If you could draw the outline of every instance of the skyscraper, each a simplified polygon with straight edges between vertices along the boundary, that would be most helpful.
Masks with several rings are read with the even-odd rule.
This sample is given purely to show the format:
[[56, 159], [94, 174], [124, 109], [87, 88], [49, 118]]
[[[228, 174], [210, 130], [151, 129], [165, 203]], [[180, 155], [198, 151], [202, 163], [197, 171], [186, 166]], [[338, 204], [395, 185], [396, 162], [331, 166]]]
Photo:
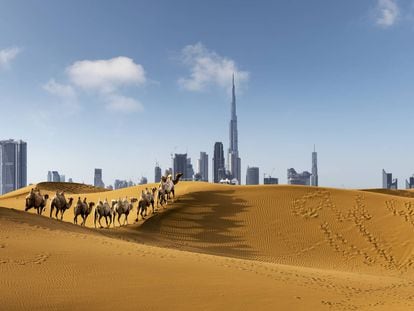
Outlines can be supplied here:
[[297, 173], [295, 169], [293, 168], [291, 168], [287, 170], [287, 176], [288, 184], [293, 185], [305, 185], [309, 186], [310, 184], [310, 178], [312, 174], [307, 171], [305, 171], [301, 173]]
[[222, 142], [216, 142], [214, 146], [214, 156], [212, 160], [213, 164], [213, 179], [214, 183], [218, 183], [221, 179], [225, 178], [225, 167], [224, 150]]
[[398, 189], [398, 179], [393, 179], [392, 177], [392, 173], [387, 173], [383, 168], [382, 173], [382, 188], [387, 189]]
[[259, 183], [259, 168], [257, 167], [249, 167], [248, 165], [246, 175], [246, 185], [258, 185]]
[[265, 186], [267, 184], [278, 184], [278, 178], [275, 178], [270, 176], [268, 177], [264, 177], [264, 182]]
[[0, 141], [0, 194], [4, 194], [11, 191], [27, 186], [27, 143], [21, 140], [17, 141], [11, 140]]
[[201, 176], [201, 180], [204, 181], [208, 182], [208, 156], [206, 152], [200, 152], [200, 158], [198, 161], [198, 172]]
[[230, 136], [230, 143], [228, 153], [228, 169], [233, 179], [237, 179], [238, 183], [241, 184], [241, 160], [239, 156], [238, 147], [238, 135], [237, 126], [236, 103], [235, 90], [234, 79], [234, 75], [233, 73], [232, 88], [232, 95], [231, 112], [231, 116], [229, 132]]
[[187, 169], [187, 154], [175, 154], [175, 155], [173, 159], [173, 173], [174, 177], [177, 173], [183, 173], [182, 181], [183, 180], [188, 180]]
[[317, 160], [317, 152], [315, 151], [315, 147], [314, 145], [314, 150], [312, 153], [312, 171], [311, 182], [311, 186], [318, 186], [318, 177]]
[[154, 170], [154, 182], [157, 183], [161, 181], [161, 177], [162, 173], [161, 169], [158, 164], [159, 163], [157, 163]]
[[60, 179], [60, 173], [59, 175], [58, 171], [52, 171], [52, 182], [58, 182], [62, 181]]
[[187, 165], [186, 169], [185, 176], [184, 180], [187, 180], [192, 181], [193, 180], [194, 172], [193, 166], [191, 162], [191, 158], [187, 158]]
[[94, 175], [94, 186], [97, 187], [105, 188], [105, 185], [102, 178], [102, 169], [98, 168], [95, 168]]

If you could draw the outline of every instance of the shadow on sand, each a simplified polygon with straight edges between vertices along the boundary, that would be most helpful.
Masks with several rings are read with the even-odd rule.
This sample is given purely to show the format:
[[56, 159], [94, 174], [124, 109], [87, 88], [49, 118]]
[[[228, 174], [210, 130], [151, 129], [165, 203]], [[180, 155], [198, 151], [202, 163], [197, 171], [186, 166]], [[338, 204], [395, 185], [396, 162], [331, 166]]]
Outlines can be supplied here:
[[242, 213], [249, 208], [246, 201], [234, 198], [232, 189], [225, 191], [219, 191], [197, 192], [180, 197], [179, 200], [172, 204], [172, 208], [152, 217], [146, 221], [140, 226], [132, 229], [148, 243], [164, 247], [175, 248], [198, 252], [242, 258], [251, 258], [257, 255], [245, 241], [243, 232], [247, 230], [246, 225], [243, 221], [238, 220], [238, 215]]

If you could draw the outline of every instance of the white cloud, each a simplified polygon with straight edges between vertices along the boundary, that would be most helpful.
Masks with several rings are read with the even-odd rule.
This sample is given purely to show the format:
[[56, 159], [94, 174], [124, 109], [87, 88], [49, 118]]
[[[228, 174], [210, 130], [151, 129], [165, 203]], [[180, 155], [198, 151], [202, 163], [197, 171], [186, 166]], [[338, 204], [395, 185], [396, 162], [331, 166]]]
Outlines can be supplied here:
[[202, 43], [197, 43], [193, 45], [188, 45], [183, 48], [181, 52], [181, 60], [190, 70], [190, 76], [185, 78], [180, 78], [178, 81], [179, 85], [185, 89], [191, 91], [200, 91], [205, 90], [208, 86], [213, 85], [227, 89], [231, 86], [232, 76], [234, 72], [236, 80], [240, 84], [248, 81], [249, 73], [245, 71], [240, 71], [237, 67], [236, 63], [231, 59], [218, 55], [216, 52], [208, 50]]
[[376, 13], [376, 24], [382, 27], [389, 27], [395, 24], [399, 16], [400, 12], [399, 8], [397, 4], [396, 0], [378, 0], [377, 4]]
[[77, 95], [75, 91], [71, 85], [60, 84], [53, 79], [50, 79], [47, 83], [42, 86], [44, 90], [55, 96], [59, 98], [59, 103], [60, 107], [64, 109], [66, 114], [73, 114], [79, 111], [80, 107], [79, 103], [77, 99]]
[[64, 98], [71, 99], [76, 98], [76, 94], [72, 86], [70, 85], [66, 85], [58, 83], [53, 79], [50, 79], [47, 83], [43, 85], [43, 88], [51, 94]]
[[106, 107], [109, 111], [121, 112], [126, 113], [141, 111], [143, 110], [143, 106], [139, 101], [129, 97], [127, 97], [120, 95], [110, 95], [106, 97], [107, 104]]
[[69, 66], [66, 70], [70, 80], [75, 85], [84, 89], [97, 90], [103, 92], [115, 92], [120, 86], [127, 85], [141, 85], [146, 82], [146, 78], [144, 69], [140, 64], [136, 64], [131, 58], [121, 56], [106, 60], [88, 60], [78, 61]]
[[10, 47], [12, 48], [8, 48], [1, 50], [0, 51], [0, 68], [2, 67], [6, 67], [14, 60], [16, 56], [20, 53], [21, 49], [17, 47]]
[[143, 66], [134, 62], [131, 58], [121, 56], [106, 60], [87, 60], [77, 61], [66, 68], [65, 72], [69, 80], [68, 84], [62, 84], [57, 82], [53, 79], [49, 80], [43, 87], [49, 93], [61, 98], [63, 103], [67, 105], [80, 108], [80, 104], [77, 98], [80, 90], [87, 90], [105, 104], [105, 108], [109, 111], [125, 113], [143, 111], [143, 106], [138, 100], [122, 95], [120, 89], [124, 86], [137, 86], [145, 84], [147, 80]]

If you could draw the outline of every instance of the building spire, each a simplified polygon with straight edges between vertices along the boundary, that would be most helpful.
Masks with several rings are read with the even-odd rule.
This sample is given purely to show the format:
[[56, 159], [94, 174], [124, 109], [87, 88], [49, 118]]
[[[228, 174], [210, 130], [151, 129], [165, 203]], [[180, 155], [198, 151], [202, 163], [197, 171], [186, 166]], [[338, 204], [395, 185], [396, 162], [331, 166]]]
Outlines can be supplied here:
[[234, 74], [233, 72], [232, 79], [232, 95], [231, 112], [231, 118], [232, 120], [236, 120], [237, 119], [236, 114], [236, 105], [235, 88], [234, 78]]

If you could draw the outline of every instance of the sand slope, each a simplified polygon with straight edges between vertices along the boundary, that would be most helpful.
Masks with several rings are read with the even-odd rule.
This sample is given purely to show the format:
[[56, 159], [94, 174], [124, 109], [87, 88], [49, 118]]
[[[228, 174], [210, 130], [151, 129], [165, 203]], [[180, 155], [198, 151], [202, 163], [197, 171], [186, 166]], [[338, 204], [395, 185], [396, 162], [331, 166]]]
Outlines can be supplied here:
[[[30, 188], [0, 198], [0, 212], [0, 305], [15, 309], [89, 309], [92, 305], [97, 309], [173, 309], [236, 310], [245, 309], [276, 310], [414, 310], [414, 237], [414, 198], [371, 192], [292, 186], [232, 186], [185, 182], [177, 185], [177, 200], [165, 210], [144, 222], [110, 230], [86, 228], [11, 209], [24, 209], [24, 197]], [[104, 196], [110, 198], [138, 196], [142, 187], [133, 187], [117, 191], [74, 194], [94, 201]], [[73, 221], [73, 209], [65, 214], [65, 220]], [[129, 219], [132, 224], [136, 214], [135, 209]], [[92, 218], [86, 225], [93, 226]]]

